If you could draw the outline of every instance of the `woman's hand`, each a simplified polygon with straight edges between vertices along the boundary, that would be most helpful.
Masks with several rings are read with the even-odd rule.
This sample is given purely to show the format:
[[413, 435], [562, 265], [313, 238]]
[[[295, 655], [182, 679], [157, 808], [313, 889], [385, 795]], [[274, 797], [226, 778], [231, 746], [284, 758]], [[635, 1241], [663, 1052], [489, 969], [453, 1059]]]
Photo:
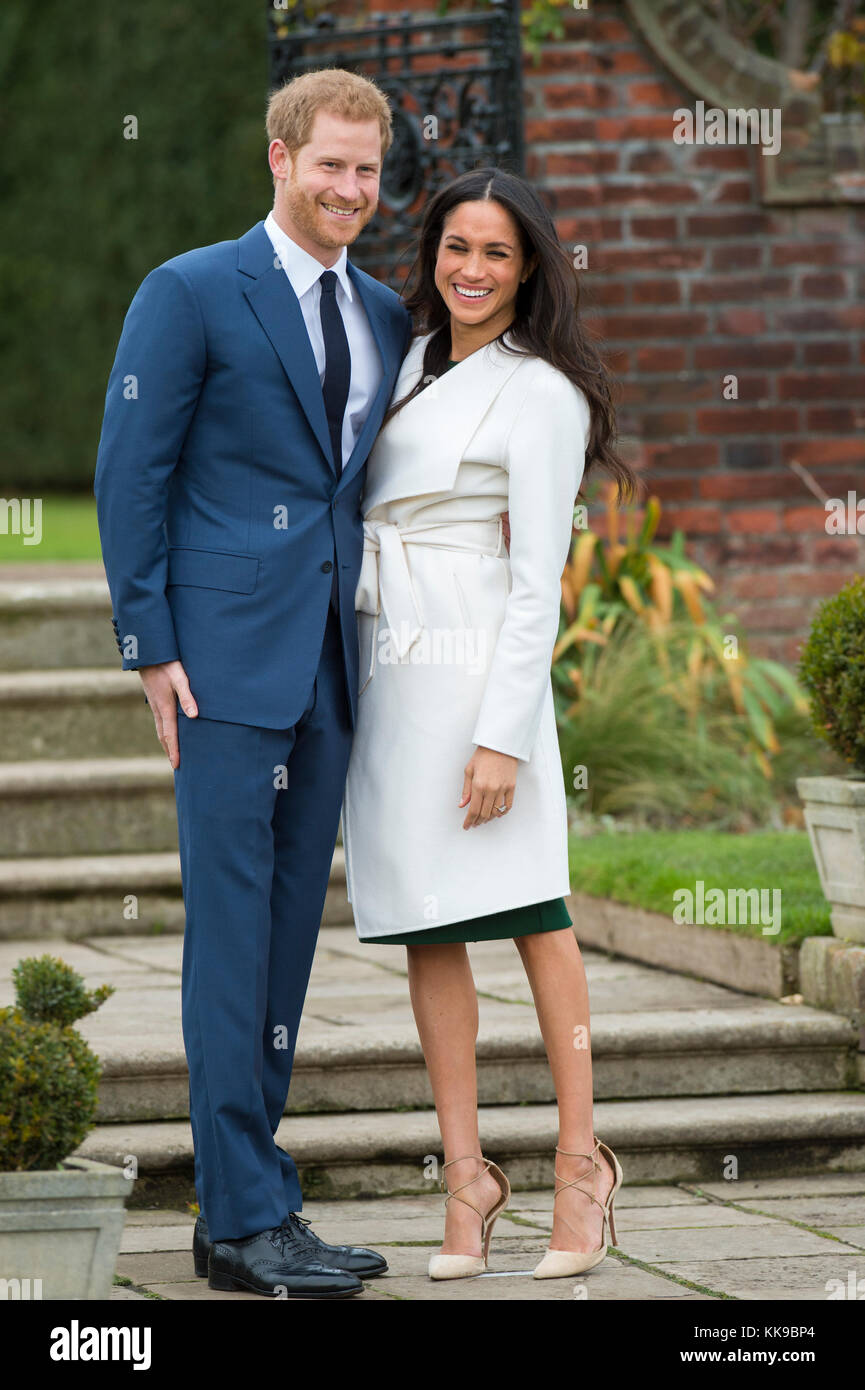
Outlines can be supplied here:
[[507, 813], [513, 803], [518, 759], [484, 747], [478, 747], [466, 767], [460, 807], [470, 803], [463, 825], [465, 829], [482, 824]]

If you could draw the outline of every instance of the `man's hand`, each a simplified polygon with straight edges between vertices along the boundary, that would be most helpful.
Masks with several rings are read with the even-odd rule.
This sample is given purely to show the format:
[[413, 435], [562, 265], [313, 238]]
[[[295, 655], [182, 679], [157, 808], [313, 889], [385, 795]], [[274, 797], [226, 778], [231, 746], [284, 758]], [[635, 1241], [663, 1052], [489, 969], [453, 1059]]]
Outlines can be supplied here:
[[464, 786], [459, 806], [470, 804], [462, 828], [471, 828], [507, 813], [498, 809], [504, 806], [509, 810], [513, 803], [518, 759], [484, 747], [478, 747], [465, 769]]
[[192, 695], [184, 668], [179, 660], [137, 668], [154, 718], [157, 735], [173, 769], [178, 768], [180, 759], [177, 732], [177, 704], [178, 700], [186, 716], [194, 717], [198, 716], [198, 707]]

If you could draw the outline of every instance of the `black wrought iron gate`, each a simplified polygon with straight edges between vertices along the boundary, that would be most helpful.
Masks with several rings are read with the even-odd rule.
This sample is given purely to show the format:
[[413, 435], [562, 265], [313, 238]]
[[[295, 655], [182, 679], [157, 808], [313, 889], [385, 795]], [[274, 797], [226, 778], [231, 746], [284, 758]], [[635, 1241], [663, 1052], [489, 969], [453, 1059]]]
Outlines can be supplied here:
[[387, 95], [393, 111], [394, 140], [383, 165], [379, 210], [351, 250], [352, 261], [399, 289], [409, 268], [416, 229], [428, 196], [459, 173], [488, 163], [524, 173], [523, 116], [519, 0], [492, 0], [481, 10], [439, 15], [432, 0], [427, 11], [404, 11], [397, 15], [365, 13], [351, 18], [327, 11], [310, 20], [304, 17], [303, 5], [269, 0], [270, 79], [274, 87], [303, 72], [324, 67], [342, 67], [371, 77]]

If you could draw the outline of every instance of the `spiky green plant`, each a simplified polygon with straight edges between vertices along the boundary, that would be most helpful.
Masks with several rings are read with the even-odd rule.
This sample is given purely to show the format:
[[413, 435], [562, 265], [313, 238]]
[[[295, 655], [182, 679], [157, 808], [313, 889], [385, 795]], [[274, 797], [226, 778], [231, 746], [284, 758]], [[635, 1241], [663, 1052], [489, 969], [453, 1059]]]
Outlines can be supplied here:
[[777, 821], [782, 802], [796, 803], [794, 776], [828, 769], [809, 732], [807, 716], [789, 706], [778, 718], [785, 737], [777, 755], [769, 754], [770, 774], [768, 778], [760, 761], [746, 755], [752, 741], [748, 718], [732, 706], [724, 676], [710, 665], [702, 669], [699, 699], [694, 700], [678, 674], [685, 666], [693, 632], [684, 620], [670, 625], [665, 638], [666, 665], [658, 659], [657, 638], [634, 616], [621, 620], [602, 647], [592, 647], [580, 673], [580, 688], [576, 700], [570, 681], [553, 682], [565, 785], [576, 808], [590, 813], [633, 816], [655, 826], [709, 825], [743, 830]]
[[[560, 633], [553, 655], [555, 681], [562, 697], [572, 691], [573, 703], [560, 705], [565, 715], [577, 714], [584, 684], [605, 645], [618, 627], [635, 617], [651, 638], [650, 648], [666, 680], [657, 687], [661, 701], [687, 709], [693, 724], [706, 701], [719, 701], [738, 717], [732, 726], [745, 732], [740, 745], [768, 780], [771, 776], [770, 756], [780, 750], [774, 722], [790, 708], [804, 714], [808, 704], [793, 675], [778, 662], [750, 657], [730, 615], [718, 616], [705, 596], [715, 588], [711, 577], [684, 554], [684, 534], [677, 529], [668, 548], [654, 543], [662, 509], [657, 497], [648, 498], [641, 521], [633, 505], [619, 510], [613, 483], [606, 488], [606, 537], [599, 530], [583, 529], [577, 533], [572, 554], [562, 576], [562, 615]], [[624, 510], [624, 540], [620, 512]]]

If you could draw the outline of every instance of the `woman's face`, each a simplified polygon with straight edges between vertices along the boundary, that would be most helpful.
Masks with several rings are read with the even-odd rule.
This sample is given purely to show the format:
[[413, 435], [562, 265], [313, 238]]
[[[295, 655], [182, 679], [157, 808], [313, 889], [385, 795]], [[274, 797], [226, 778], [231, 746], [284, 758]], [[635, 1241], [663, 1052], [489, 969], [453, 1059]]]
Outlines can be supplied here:
[[495, 337], [515, 318], [515, 300], [521, 280], [527, 278], [529, 268], [523, 256], [517, 225], [510, 213], [494, 200], [462, 202], [447, 215], [439, 244], [435, 272], [435, 283], [452, 317], [469, 328], [483, 324], [488, 328], [495, 327]]

